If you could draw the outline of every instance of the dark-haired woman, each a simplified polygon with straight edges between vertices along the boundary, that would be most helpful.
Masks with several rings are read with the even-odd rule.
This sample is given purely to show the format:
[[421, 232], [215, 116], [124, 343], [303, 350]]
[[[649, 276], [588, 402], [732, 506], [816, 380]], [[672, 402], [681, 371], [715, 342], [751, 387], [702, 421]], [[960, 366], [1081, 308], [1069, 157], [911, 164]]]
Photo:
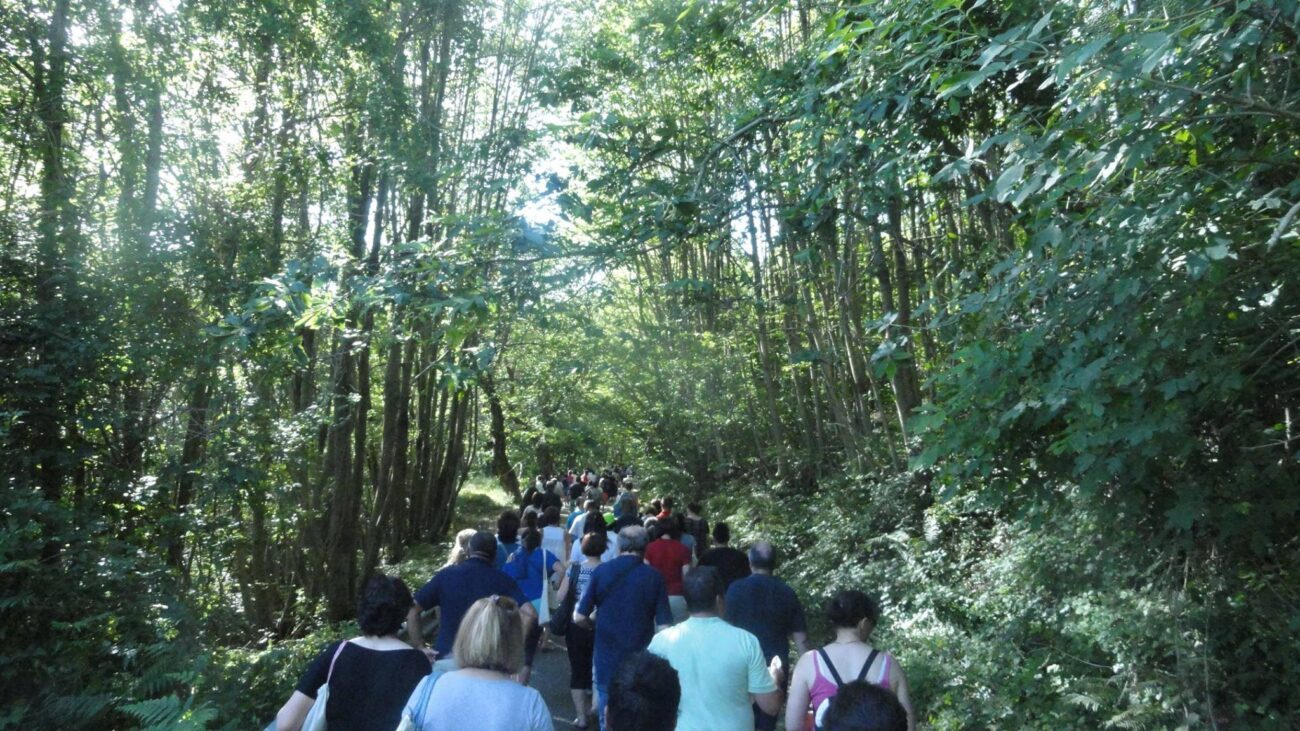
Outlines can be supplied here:
[[656, 529], [651, 531], [652, 535], [657, 533], [658, 537], [651, 541], [645, 550], [644, 559], [646, 563], [656, 569], [664, 580], [674, 624], [685, 621], [689, 615], [685, 598], [683, 585], [684, 577], [692, 568], [692, 553], [680, 540], [682, 535], [680, 523], [671, 517], [658, 520]]
[[398, 639], [397, 632], [413, 601], [410, 591], [400, 579], [377, 574], [368, 582], [359, 601], [357, 619], [363, 635], [346, 641], [332, 643], [313, 661], [301, 678], [294, 693], [276, 715], [277, 731], [298, 731], [315, 703], [318, 689], [328, 682], [329, 694], [324, 711], [327, 726], [332, 729], [391, 729], [398, 725], [402, 708], [416, 686], [431, 670], [431, 664], [423, 652]]
[[827, 604], [825, 612], [836, 632], [835, 640], [822, 648], [804, 654], [797, 663], [790, 682], [786, 715], [786, 729], [820, 729], [830, 701], [844, 684], [861, 680], [893, 692], [906, 712], [909, 731], [915, 730], [915, 717], [910, 701], [907, 682], [902, 668], [889, 653], [880, 651], [869, 644], [870, 635], [879, 621], [880, 609], [874, 600], [861, 591], [843, 590], [834, 595]]
[[563, 564], [561, 558], [541, 547], [542, 532], [534, 527], [526, 527], [520, 534], [521, 547], [507, 563], [504, 571], [516, 580], [526, 600], [532, 603], [540, 620], [533, 624], [526, 639], [524, 665], [519, 677], [520, 683], [527, 685], [531, 672], [536, 651], [541, 639], [543, 626], [549, 621], [549, 610], [547, 590], [553, 576], [562, 570]]
[[512, 510], [507, 509], [501, 512], [496, 523], [497, 531], [496, 536], [498, 544], [495, 562], [496, 569], [502, 569], [506, 561], [518, 548], [519, 544], [518, 537], [521, 521], [519, 514]]
[[[571, 623], [566, 636], [566, 649], [570, 665], [570, 688], [577, 716], [572, 724], [577, 728], [586, 730], [592, 711], [594, 628]], [[583, 561], [573, 563], [568, 570], [557, 594], [557, 603], [562, 607], [568, 592], [574, 592], [580, 598], [590, 582], [592, 572], [602, 564], [602, 554], [607, 551], [608, 534], [595, 531], [584, 535], [580, 544]]]

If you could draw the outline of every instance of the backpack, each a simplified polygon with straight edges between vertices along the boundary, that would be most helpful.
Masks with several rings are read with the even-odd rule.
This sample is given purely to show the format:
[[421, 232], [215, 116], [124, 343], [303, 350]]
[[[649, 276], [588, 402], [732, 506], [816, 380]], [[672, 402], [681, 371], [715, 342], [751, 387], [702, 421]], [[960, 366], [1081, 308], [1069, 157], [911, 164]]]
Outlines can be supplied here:
[[[816, 709], [810, 710], [809, 714], [811, 723], [806, 725], [818, 731], [823, 728], [824, 717], [834, 696], [823, 700]], [[830, 673], [837, 687], [837, 693], [845, 684], [837, 672], [824, 648], [819, 648], [817, 652], [821, 659], [822, 663]], [[878, 649], [873, 648], [857, 676], [856, 681], [864, 681], [872, 664], [879, 653]]]

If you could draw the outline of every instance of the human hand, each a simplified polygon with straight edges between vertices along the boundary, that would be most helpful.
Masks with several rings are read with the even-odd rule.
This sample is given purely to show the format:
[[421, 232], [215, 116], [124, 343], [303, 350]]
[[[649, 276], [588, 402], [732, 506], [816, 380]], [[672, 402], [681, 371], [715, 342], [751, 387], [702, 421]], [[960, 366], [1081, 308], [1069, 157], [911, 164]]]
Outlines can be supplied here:
[[779, 688], [783, 686], [785, 673], [781, 656], [775, 656], [767, 668], [774, 682]]

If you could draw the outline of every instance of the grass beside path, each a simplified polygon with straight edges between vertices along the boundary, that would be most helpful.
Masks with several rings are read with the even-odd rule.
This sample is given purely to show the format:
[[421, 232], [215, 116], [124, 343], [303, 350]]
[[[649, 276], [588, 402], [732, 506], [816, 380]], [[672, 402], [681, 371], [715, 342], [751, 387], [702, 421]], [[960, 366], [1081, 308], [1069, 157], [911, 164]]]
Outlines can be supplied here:
[[513, 500], [506, 490], [490, 478], [474, 477], [467, 481], [458, 498], [450, 530], [447, 535], [433, 544], [423, 543], [409, 547], [402, 561], [396, 565], [381, 567], [387, 573], [396, 575], [404, 580], [413, 592], [429, 580], [438, 569], [446, 562], [456, 533], [465, 528], [476, 528], [495, 532], [496, 519], [501, 510], [512, 507]]

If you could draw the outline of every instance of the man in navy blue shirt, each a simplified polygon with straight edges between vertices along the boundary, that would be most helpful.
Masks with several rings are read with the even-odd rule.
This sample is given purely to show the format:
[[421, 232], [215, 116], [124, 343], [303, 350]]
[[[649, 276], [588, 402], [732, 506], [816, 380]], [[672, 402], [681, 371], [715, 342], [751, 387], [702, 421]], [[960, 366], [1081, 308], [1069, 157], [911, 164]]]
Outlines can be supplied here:
[[[786, 583], [772, 575], [777, 560], [775, 547], [767, 542], [759, 542], [750, 547], [748, 555], [751, 575], [737, 580], [730, 584], [725, 595], [725, 619], [735, 626], [753, 633], [758, 639], [766, 661], [770, 664], [774, 657], [780, 657], [783, 665], [789, 667], [789, 638], [793, 635], [800, 657], [808, 650], [806, 620], [803, 607], [796, 594]], [[776, 716], [766, 714], [755, 705], [755, 728], [759, 731], [771, 731], [776, 726]]]
[[[494, 567], [497, 542], [492, 533], [480, 531], [470, 538], [468, 556], [462, 563], [442, 569], [414, 594], [414, 603], [408, 614], [407, 622], [408, 640], [413, 647], [424, 650], [435, 663], [434, 670], [456, 670], [452, 649], [461, 620], [471, 605], [479, 599], [495, 595], [512, 597], [519, 605], [526, 635], [537, 618], [536, 610], [525, 598], [515, 579]], [[426, 645], [421, 630], [421, 612], [434, 607], [439, 608], [439, 624], [437, 640], [431, 652]]]
[[604, 707], [608, 699], [610, 682], [621, 661], [631, 653], [646, 649], [657, 629], [667, 628], [672, 622], [665, 585], [659, 572], [644, 563], [644, 552], [648, 542], [647, 531], [639, 525], [622, 529], [618, 534], [619, 556], [596, 568], [574, 611], [573, 621], [582, 626], [591, 626], [593, 612], [600, 611], [595, 619], [594, 662], [595, 705], [603, 726]]

